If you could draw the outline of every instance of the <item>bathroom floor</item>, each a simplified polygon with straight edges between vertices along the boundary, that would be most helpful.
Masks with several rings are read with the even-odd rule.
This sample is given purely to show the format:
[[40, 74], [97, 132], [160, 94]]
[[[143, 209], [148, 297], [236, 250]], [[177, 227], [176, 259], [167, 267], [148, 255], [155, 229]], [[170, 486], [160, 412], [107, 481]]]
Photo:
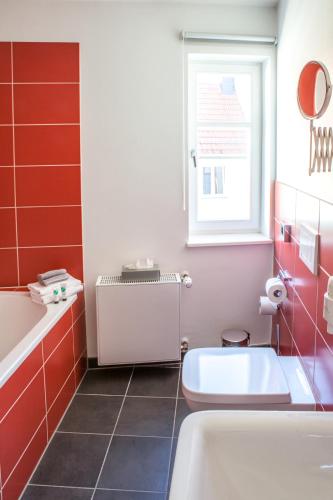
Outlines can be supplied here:
[[83, 500], [167, 500], [178, 434], [181, 423], [190, 412], [181, 393], [179, 364], [172, 364], [88, 370], [71, 404], [32, 478], [24, 494], [22, 499]]

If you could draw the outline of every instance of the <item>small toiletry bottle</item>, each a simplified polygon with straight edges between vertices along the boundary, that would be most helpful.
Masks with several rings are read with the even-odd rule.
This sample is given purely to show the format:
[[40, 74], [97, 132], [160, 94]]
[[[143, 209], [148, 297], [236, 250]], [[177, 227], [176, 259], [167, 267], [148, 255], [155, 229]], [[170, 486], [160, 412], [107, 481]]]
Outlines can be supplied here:
[[67, 288], [65, 284], [62, 284], [61, 287], [61, 292], [62, 300], [65, 301], [67, 300]]
[[59, 291], [56, 289], [54, 289], [53, 292], [53, 302], [55, 303], [59, 303], [60, 298], [59, 297]]

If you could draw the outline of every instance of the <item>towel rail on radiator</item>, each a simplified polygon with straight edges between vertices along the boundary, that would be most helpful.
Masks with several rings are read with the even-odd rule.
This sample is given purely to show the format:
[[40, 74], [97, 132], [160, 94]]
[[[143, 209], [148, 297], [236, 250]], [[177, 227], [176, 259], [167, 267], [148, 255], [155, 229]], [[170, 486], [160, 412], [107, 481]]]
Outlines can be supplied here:
[[98, 365], [139, 363], [178, 360], [180, 359], [180, 291], [181, 279], [179, 273], [162, 273], [159, 280], [123, 282], [119, 276], [99, 276], [96, 283], [97, 325]]

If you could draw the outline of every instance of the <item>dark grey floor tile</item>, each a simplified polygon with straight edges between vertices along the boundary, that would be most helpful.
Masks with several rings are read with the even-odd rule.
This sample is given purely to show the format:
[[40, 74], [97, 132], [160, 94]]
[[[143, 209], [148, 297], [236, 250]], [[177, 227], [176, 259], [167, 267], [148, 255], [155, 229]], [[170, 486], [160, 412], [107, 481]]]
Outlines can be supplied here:
[[94, 487], [102, 464], [109, 441], [109, 437], [105, 436], [74, 434], [66, 434], [56, 433], [45, 453], [44, 456], [32, 478], [31, 483], [37, 484], [50, 485], [88, 487]]
[[80, 395], [76, 395], [67, 411], [59, 428], [60, 431], [75, 432], [100, 433], [112, 433], [123, 400], [123, 396], [102, 396]]
[[170, 466], [168, 482], [168, 490], [170, 489], [171, 485], [172, 478], [174, 465], [175, 457], [177, 448], [178, 440], [177, 438], [173, 438], [172, 443], [171, 458], [170, 462]]
[[133, 376], [130, 384], [128, 394], [136, 396], [146, 396], [169, 397], [176, 397], [177, 392], [179, 368], [148, 367], [136, 367], [134, 370]]
[[172, 437], [172, 432], [176, 399], [161, 398], [127, 397], [124, 404], [115, 432], [116, 434], [146, 436], [155, 436]]
[[155, 493], [141, 492], [123, 491], [119, 491], [101, 490], [97, 489], [93, 500], [165, 500], [166, 497], [164, 493]]
[[177, 397], [180, 398], [184, 398], [184, 395], [182, 389], [182, 367], [181, 365], [180, 372], [180, 376], [179, 381], [178, 392]]
[[88, 370], [78, 390], [78, 393], [85, 394], [95, 394], [118, 395], [124, 395], [132, 372], [132, 368], [111, 368], [109, 369], [104, 369]]
[[184, 419], [191, 413], [192, 413], [184, 399], [178, 399], [177, 402], [176, 418], [175, 422], [174, 437], [178, 437], [181, 425]]
[[45, 486], [39, 486], [29, 485], [26, 490], [21, 500], [91, 500], [94, 490], [92, 489], [68, 488]]
[[108, 488], [124, 490], [165, 492], [167, 487], [167, 475], [171, 443], [171, 439], [163, 438], [135, 437], [130, 437], [114, 436], [112, 441], [102, 472], [98, 485], [99, 488]]

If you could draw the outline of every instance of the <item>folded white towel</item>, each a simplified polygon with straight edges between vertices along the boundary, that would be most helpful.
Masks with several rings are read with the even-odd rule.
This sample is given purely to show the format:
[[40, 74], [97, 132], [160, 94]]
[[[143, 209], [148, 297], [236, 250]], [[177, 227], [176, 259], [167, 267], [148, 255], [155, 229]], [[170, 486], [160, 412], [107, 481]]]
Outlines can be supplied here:
[[[48, 286], [44, 286], [37, 282], [26, 285], [31, 292], [38, 294], [42, 296], [45, 295], [52, 294], [54, 289], [56, 289], [60, 290], [60, 289], [62, 282], [56, 283]], [[65, 281], [63, 282], [66, 286], [68, 288], [81, 285], [82, 283], [81, 281], [69, 275], [69, 278]]]
[[48, 280], [55, 277], [63, 274], [67, 274], [67, 269], [52, 269], [51, 271], [47, 271], [46, 273], [37, 274], [37, 281], [42, 285], [46, 285], [49, 283], [44, 283], [45, 280]]
[[[45, 305], [54, 302], [54, 297], [53, 293], [51, 294], [44, 295], [36, 294], [31, 292], [30, 295], [33, 302], [39, 304], [43, 304]], [[72, 287], [66, 290], [66, 297], [69, 297], [83, 291], [83, 285], [77, 285], [79, 286]], [[59, 288], [59, 299], [62, 300], [62, 296]]]
[[57, 283], [65, 281], [69, 278], [69, 275], [66, 273], [62, 274], [61, 274], [54, 276], [53, 276], [47, 279], [41, 280], [39, 280], [39, 283], [43, 286], [47, 286]]

